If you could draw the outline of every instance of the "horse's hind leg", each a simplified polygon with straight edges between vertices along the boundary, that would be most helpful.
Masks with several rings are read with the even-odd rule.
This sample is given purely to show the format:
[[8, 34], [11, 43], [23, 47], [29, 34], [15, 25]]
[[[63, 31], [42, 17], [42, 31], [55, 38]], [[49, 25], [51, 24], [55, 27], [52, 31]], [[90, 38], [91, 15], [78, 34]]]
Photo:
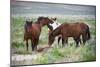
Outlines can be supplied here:
[[86, 37], [83, 37], [83, 43], [85, 46], [86, 41]]
[[87, 38], [85, 34], [82, 35], [83, 45], [85, 45]]
[[68, 45], [68, 39], [67, 37], [66, 42]]
[[80, 46], [79, 45], [79, 39], [76, 39], [76, 47]]

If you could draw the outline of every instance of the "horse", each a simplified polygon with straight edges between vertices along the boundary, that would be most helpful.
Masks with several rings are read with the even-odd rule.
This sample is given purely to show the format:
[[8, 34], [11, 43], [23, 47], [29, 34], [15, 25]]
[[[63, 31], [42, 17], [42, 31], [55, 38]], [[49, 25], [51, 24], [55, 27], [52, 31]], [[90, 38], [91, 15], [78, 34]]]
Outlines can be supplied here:
[[62, 45], [65, 46], [65, 42], [68, 43], [68, 37], [73, 37], [73, 39], [74, 39], [76, 43], [76, 46], [77, 48], [80, 41], [80, 36], [82, 35], [83, 44], [85, 44], [88, 39], [89, 41], [90, 37], [90, 33], [88, 25], [84, 23], [80, 22], [81, 23], [78, 22], [76, 23], [64, 23], [62, 24], [54, 30], [52, 32], [49, 36], [49, 40], [48, 45], [51, 46], [54, 41], [56, 36], [61, 35], [62, 37]]
[[[57, 23], [57, 18], [51, 18], [51, 21], [52, 19], [54, 23], [51, 24], [51, 23], [47, 25], [47, 26], [49, 30], [49, 36], [51, 32], [61, 25], [58, 21]], [[58, 35], [58, 44], [59, 46], [59, 42], [62, 37], [60, 36], [62, 35]]]
[[[85, 34], [86, 32], [86, 37], [84, 34], [83, 39], [83, 44], [85, 44], [86, 40], [89, 40], [90, 38], [89, 28], [88, 25], [81, 23], [80, 22], [81, 27], [85, 28], [84, 29]], [[78, 43], [80, 42], [81, 45], [82, 43], [80, 38], [73, 38], [77, 44]], [[58, 45], [61, 38], [60, 36], [58, 39]], [[78, 24], [79, 24], [79, 22], [75, 22]], [[66, 43], [68, 43], [67, 40]], [[62, 38], [62, 40], [63, 40], [63, 39]]]
[[39, 17], [35, 23], [32, 22], [34, 21], [27, 21], [27, 19], [24, 27], [25, 30], [24, 35], [24, 39], [26, 42], [26, 47], [28, 52], [28, 40], [31, 40], [31, 43], [32, 51], [34, 51], [34, 49], [37, 49], [38, 41], [39, 43], [39, 38], [41, 31], [42, 27], [50, 23], [52, 23], [54, 22], [47, 17]]
[[[50, 19], [54, 21], [54, 23], [50, 24], [47, 25], [49, 29], [49, 34], [54, 30], [61, 25], [58, 21], [57, 23], [57, 18], [52, 18]], [[59, 44], [59, 43], [62, 38], [62, 36], [60, 35], [58, 35], [58, 46]], [[81, 39], [79, 39], [79, 40], [81, 44]]]

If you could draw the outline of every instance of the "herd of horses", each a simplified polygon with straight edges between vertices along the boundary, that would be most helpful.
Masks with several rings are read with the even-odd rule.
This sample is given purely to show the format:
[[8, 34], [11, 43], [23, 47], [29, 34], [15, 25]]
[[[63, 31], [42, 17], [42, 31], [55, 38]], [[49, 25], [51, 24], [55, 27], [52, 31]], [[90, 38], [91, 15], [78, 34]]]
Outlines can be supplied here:
[[[88, 39], [89, 41], [90, 37], [90, 33], [89, 26], [86, 24], [82, 22], [70, 23], [66, 23], [66, 22], [62, 24], [59, 24], [56, 22], [55, 22], [57, 18], [51, 18], [40, 16], [42, 17], [38, 17], [36, 22], [32, 23], [34, 22], [31, 20], [26, 20], [26, 22], [24, 28], [25, 30], [24, 35], [24, 39], [26, 42], [27, 52], [28, 50], [28, 45], [29, 47], [28, 42], [28, 40], [31, 40], [31, 43], [32, 51], [37, 50], [37, 46], [39, 42], [39, 39], [43, 25], [44, 27], [46, 24], [49, 30], [49, 32], [48, 43], [49, 47], [51, 47], [55, 40], [55, 37], [58, 37], [58, 43], [59, 45], [59, 41], [62, 40], [62, 46], [64, 47], [66, 42], [67, 44], [68, 42], [68, 37], [73, 37], [74, 40], [76, 44], [76, 47], [78, 47], [80, 42], [80, 44], [82, 43], [85, 44]], [[54, 27], [51, 25], [55, 23], [57, 24], [59, 25], [56, 27], [54, 26]], [[81, 42], [81, 38], [80, 38], [82, 35], [82, 42]], [[55, 30], [54, 28], [55, 27]]]

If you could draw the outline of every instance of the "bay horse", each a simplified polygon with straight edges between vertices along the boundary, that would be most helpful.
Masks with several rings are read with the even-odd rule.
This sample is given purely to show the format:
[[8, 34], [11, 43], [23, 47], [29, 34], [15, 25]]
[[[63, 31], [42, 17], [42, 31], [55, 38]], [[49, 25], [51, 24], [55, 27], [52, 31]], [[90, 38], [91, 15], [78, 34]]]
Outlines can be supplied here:
[[[57, 20], [57, 18], [52, 18], [50, 19], [54, 22], [47, 25], [47, 26], [49, 30], [49, 36], [51, 32], [61, 25]], [[62, 38], [61, 35], [58, 35], [58, 45], [60, 40]]]
[[41, 31], [42, 27], [50, 23], [52, 23], [54, 22], [47, 17], [39, 17], [36, 22], [33, 23], [33, 21], [27, 21], [27, 19], [24, 27], [25, 30], [24, 35], [24, 39], [26, 42], [27, 52], [28, 50], [28, 40], [31, 40], [31, 43], [32, 51], [34, 51], [34, 49], [37, 49], [38, 41], [39, 43], [39, 38]]
[[52, 45], [54, 41], [56, 36], [61, 35], [62, 37], [62, 45], [65, 46], [65, 42], [68, 43], [68, 37], [73, 37], [73, 39], [74, 39], [76, 43], [76, 46], [77, 48], [80, 41], [80, 36], [82, 35], [83, 44], [85, 44], [88, 39], [89, 41], [90, 37], [90, 33], [89, 28], [87, 24], [80, 22], [82, 23], [76, 22], [78, 23], [64, 23], [59, 26], [59, 27], [52, 31], [52, 32], [49, 36], [49, 41], [48, 45], [51, 46]]
[[[61, 25], [58, 21], [57, 23], [57, 18], [52, 18], [50, 19], [54, 21], [55, 22], [51, 24], [51, 23], [47, 25], [49, 29], [49, 36], [51, 32]], [[58, 37], [58, 46], [59, 44], [59, 43], [62, 38], [62, 36], [60, 35], [56, 36]], [[79, 39], [80, 41], [81, 44], [81, 39]]]

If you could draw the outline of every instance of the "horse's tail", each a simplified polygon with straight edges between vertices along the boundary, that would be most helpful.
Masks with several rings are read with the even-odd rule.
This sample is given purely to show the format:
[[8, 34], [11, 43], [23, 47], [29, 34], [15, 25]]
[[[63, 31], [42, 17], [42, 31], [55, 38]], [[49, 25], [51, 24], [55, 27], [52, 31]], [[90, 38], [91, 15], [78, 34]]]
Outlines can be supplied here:
[[89, 26], [86, 31], [87, 33], [87, 40], [89, 40], [91, 38], [90, 33]]

